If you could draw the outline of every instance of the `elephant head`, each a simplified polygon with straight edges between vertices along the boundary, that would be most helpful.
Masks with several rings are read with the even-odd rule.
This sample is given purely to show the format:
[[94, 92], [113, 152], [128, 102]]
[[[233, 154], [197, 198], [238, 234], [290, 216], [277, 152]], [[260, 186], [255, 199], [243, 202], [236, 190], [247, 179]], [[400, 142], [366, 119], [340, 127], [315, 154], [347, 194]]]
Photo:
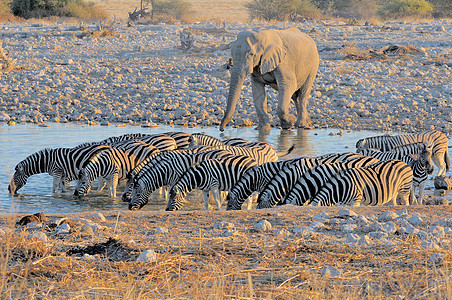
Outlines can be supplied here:
[[236, 41], [231, 44], [231, 52], [233, 61], [233, 65], [231, 74], [229, 92], [226, 110], [220, 126], [220, 131], [223, 131], [225, 127], [234, 115], [237, 102], [244, 82], [247, 76], [254, 72], [261, 74], [269, 73], [277, 67], [285, 57], [285, 49], [282, 40], [279, 36], [270, 36], [271, 31], [261, 32], [256, 32], [244, 31], [239, 34]]

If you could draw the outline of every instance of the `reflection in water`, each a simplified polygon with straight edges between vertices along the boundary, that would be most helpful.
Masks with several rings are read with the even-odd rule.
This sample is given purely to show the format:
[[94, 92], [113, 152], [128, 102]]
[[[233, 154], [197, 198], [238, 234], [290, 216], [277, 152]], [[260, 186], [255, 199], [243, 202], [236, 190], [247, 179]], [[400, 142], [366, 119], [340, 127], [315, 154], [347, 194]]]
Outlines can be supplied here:
[[[30, 155], [44, 148], [69, 147], [88, 141], [98, 141], [109, 137], [123, 134], [140, 132], [147, 133], [162, 133], [170, 131], [183, 131], [189, 133], [203, 132], [218, 138], [223, 139], [238, 137], [247, 139], [251, 142], [264, 141], [273, 146], [277, 152], [286, 152], [292, 145], [296, 145], [294, 151], [283, 159], [305, 156], [315, 156], [329, 153], [354, 151], [355, 141], [361, 138], [382, 133], [370, 132], [346, 132], [343, 136], [331, 134], [331, 130], [309, 130], [301, 129], [287, 130], [273, 129], [269, 132], [264, 132], [248, 128], [226, 128], [224, 133], [220, 133], [217, 127], [207, 128], [192, 128], [165, 126], [161, 126], [157, 128], [123, 127], [83, 126], [64, 124], [52, 124], [48, 127], [39, 127], [35, 125], [0, 126], [0, 213], [77, 212], [96, 210], [127, 210], [127, 204], [120, 200], [124, 184], [118, 187], [116, 200], [109, 198], [105, 192], [93, 191], [82, 199], [72, 199], [72, 192], [54, 195], [51, 193], [52, 179], [48, 174], [35, 175], [29, 178], [28, 183], [21, 189], [18, 197], [13, 197], [8, 194], [7, 188], [16, 164]], [[149, 203], [142, 209], [147, 210], [164, 210], [166, 203], [159, 194], [155, 193]], [[203, 208], [202, 197], [198, 191], [188, 198], [189, 203], [183, 206], [186, 210]], [[76, 182], [72, 182], [70, 187], [73, 191]]]

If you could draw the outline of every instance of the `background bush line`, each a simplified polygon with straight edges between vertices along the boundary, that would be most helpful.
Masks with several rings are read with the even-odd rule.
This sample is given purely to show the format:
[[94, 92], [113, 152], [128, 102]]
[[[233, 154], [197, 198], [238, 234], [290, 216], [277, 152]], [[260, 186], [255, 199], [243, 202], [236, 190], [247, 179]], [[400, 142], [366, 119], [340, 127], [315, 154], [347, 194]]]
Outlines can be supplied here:
[[[251, 19], [260, 19], [270, 21], [299, 20], [303, 18], [355, 18], [359, 20], [371, 20], [439, 18], [452, 18], [452, 0], [250, 0], [244, 7]], [[107, 12], [87, 0], [0, 0], [0, 21], [13, 20], [17, 17], [26, 19], [30, 18], [61, 17], [72, 17], [85, 20], [100, 19], [107, 19]], [[189, 21], [192, 13], [190, 0], [142, 0], [147, 5], [151, 14], [153, 20], [165, 19]], [[130, 11], [134, 10], [131, 4]]]

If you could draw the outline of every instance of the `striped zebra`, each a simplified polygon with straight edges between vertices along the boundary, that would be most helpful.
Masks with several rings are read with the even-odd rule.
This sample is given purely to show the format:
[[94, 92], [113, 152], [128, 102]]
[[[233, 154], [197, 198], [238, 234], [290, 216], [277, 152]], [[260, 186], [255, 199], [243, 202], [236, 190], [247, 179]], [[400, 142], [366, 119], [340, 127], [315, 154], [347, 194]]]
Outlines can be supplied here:
[[184, 149], [188, 148], [190, 144], [190, 140], [191, 134], [190, 134], [183, 132], [165, 132], [164, 134], [174, 139], [176, 143], [177, 149]]
[[355, 157], [351, 159], [342, 159], [338, 160], [337, 157], [330, 158], [326, 157], [315, 166], [311, 165], [308, 169], [305, 165], [293, 164], [287, 166], [283, 169], [275, 176], [273, 178], [259, 195], [257, 208], [269, 208], [273, 207], [282, 201], [292, 191], [294, 187], [303, 177], [303, 175], [314, 167], [324, 164], [329, 164], [341, 162], [349, 168], [354, 168], [371, 165], [379, 161], [373, 157], [363, 156]]
[[[162, 152], [155, 155], [149, 157], [142, 161], [131, 171], [126, 175], [127, 182], [121, 199], [125, 202], [130, 202], [134, 184], [135, 178], [139, 175], [148, 177], [149, 173], [157, 170], [159, 165], [170, 160], [175, 159], [183, 155], [193, 155], [198, 153], [210, 151], [214, 148], [206, 146], [197, 147], [177, 150], [169, 152]], [[156, 174], [158, 180], [159, 176], [163, 176], [166, 174]], [[178, 169], [170, 169], [170, 173], [171, 172]], [[151, 176], [148, 180], [152, 180]], [[160, 187], [164, 187], [163, 183]], [[153, 190], [148, 193], [152, 193]]]
[[241, 138], [231, 138], [223, 141], [224, 146], [225, 145], [234, 146], [241, 146], [249, 143], [249, 141], [245, 139]]
[[399, 146], [394, 147], [392, 150], [383, 152], [379, 150], [375, 149], [359, 149], [359, 153], [366, 156], [371, 156], [376, 158], [382, 161], [393, 159], [397, 159], [401, 160], [402, 157], [412, 154], [416, 155], [424, 150], [427, 146], [423, 143], [414, 143], [412, 144], [407, 144]]
[[323, 185], [331, 178], [340, 172], [348, 169], [370, 165], [379, 161], [374, 158], [364, 157], [364, 159], [368, 159], [367, 162], [361, 163], [360, 158], [343, 162], [338, 162], [331, 164], [323, 164], [309, 170], [303, 174], [284, 198], [284, 204], [291, 204], [301, 206], [309, 204], [309, 202], [318, 192]]
[[125, 151], [113, 148], [102, 152], [91, 158], [79, 172], [79, 179], [74, 192], [75, 197], [80, 198], [87, 194], [91, 187], [91, 183], [97, 178], [102, 178], [107, 184], [109, 195], [111, 197], [116, 197], [116, 191], [118, 180], [126, 177], [127, 172], [131, 171], [139, 162], [139, 159], [135, 156]]
[[433, 144], [432, 160], [439, 169], [437, 175], [438, 176], [444, 175], [446, 171], [449, 171], [450, 161], [448, 150], [448, 137], [443, 133], [436, 130], [432, 130], [419, 133], [405, 134], [393, 136], [376, 136], [358, 140], [356, 144], [357, 152], [361, 149], [377, 149], [381, 151], [388, 151], [397, 146], [419, 142], [423, 142], [430, 145]]
[[64, 192], [66, 183], [77, 179], [79, 170], [87, 163], [92, 156], [100, 152], [111, 149], [111, 147], [106, 145], [96, 145], [91, 145], [77, 146], [73, 148], [65, 148], [43, 149], [27, 157], [16, 165], [14, 174], [8, 187], [9, 192], [14, 194], [26, 184], [28, 178], [33, 175], [43, 173], [47, 173], [53, 177], [52, 193], [56, 193], [61, 187], [61, 191]]
[[275, 162], [269, 162], [253, 168], [246, 172], [232, 189], [230, 190], [227, 199], [228, 201], [227, 210], [240, 210], [244, 201], [248, 199], [247, 209], [249, 209], [251, 204], [249, 197], [255, 192], [261, 193], [270, 181], [284, 168], [289, 165], [296, 164], [305, 170], [309, 169], [327, 161], [339, 161], [349, 159], [356, 157], [361, 157], [362, 155], [355, 153], [334, 153], [315, 157], [296, 158], [288, 160]]
[[200, 146], [198, 145], [211, 146], [221, 146], [225, 144], [220, 140], [216, 138], [206, 134], [202, 133], [195, 133], [193, 134], [192, 134], [189, 140], [190, 143], [189, 147]]
[[159, 149], [156, 147], [139, 140], [133, 139], [135, 140], [127, 140], [114, 143], [111, 144], [111, 147], [117, 149], [122, 150], [138, 158], [140, 161], [144, 159], [153, 154], [155, 154], [160, 153]]
[[[167, 177], [175, 171], [180, 170], [186, 170], [187, 165], [175, 160], [172, 164], [164, 163], [170, 155], [169, 153], [168, 156], [160, 156], [150, 164], [142, 168], [142, 170], [135, 176], [132, 191], [132, 197], [137, 200], [132, 199], [129, 203], [129, 209], [134, 210], [139, 209], [147, 203], [149, 195], [156, 189], [164, 185], [163, 182], [167, 181]], [[276, 152], [270, 147], [260, 145], [256, 147], [244, 147], [224, 146], [210, 147], [211, 150], [221, 150], [226, 151], [234, 155], [243, 155], [255, 159], [259, 165], [269, 161], [266, 159], [277, 159]], [[160, 164], [164, 164], [161, 166], [157, 166]], [[139, 185], [139, 189], [135, 188]]]
[[411, 168], [405, 163], [399, 160], [388, 160], [390, 161], [379, 162], [366, 167], [351, 169], [338, 173], [326, 183], [322, 187], [310, 203], [315, 206], [346, 205], [356, 206], [363, 205], [381, 205], [392, 202], [393, 205], [397, 205], [397, 198], [403, 200], [405, 205], [409, 205], [409, 199], [413, 176]]
[[[413, 172], [413, 182], [411, 192], [411, 196], [410, 198], [415, 202], [412, 204], [423, 205], [423, 194], [428, 175], [431, 175], [433, 172], [433, 163], [431, 158], [432, 154], [432, 146], [426, 147], [417, 155], [412, 155], [412, 154], [404, 156], [401, 160], [406, 163], [410, 166]], [[419, 187], [419, 191], [417, 199], [415, 196], [415, 190]]]
[[203, 192], [204, 207], [208, 211], [208, 192], [212, 191], [218, 210], [221, 210], [221, 198], [218, 191], [227, 191], [231, 189], [245, 172], [250, 168], [258, 164], [255, 160], [246, 156], [241, 156], [229, 155], [222, 159], [218, 160], [213, 159], [204, 161], [187, 171], [172, 188], [170, 191], [168, 204], [166, 210], [169, 211], [181, 209], [184, 203], [186, 195], [195, 188], [201, 189]]
[[140, 140], [148, 144], [156, 147], [160, 151], [171, 151], [176, 149], [177, 147], [176, 141], [171, 137], [165, 134], [152, 134], [134, 133], [132, 134], [126, 134], [119, 136], [110, 137], [99, 142], [100, 143], [109, 145], [128, 140]]

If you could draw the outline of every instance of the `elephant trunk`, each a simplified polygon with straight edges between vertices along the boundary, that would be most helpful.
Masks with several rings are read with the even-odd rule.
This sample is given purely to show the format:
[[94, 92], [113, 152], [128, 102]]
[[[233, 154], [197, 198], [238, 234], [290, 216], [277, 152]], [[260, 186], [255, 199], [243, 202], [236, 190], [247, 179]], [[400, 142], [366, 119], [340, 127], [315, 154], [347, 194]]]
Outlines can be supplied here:
[[233, 116], [235, 111], [236, 105], [241, 92], [242, 87], [247, 75], [240, 71], [236, 67], [235, 71], [232, 72], [231, 77], [228, 98], [227, 107], [220, 125], [220, 131], [224, 131], [225, 126], [226, 126]]

